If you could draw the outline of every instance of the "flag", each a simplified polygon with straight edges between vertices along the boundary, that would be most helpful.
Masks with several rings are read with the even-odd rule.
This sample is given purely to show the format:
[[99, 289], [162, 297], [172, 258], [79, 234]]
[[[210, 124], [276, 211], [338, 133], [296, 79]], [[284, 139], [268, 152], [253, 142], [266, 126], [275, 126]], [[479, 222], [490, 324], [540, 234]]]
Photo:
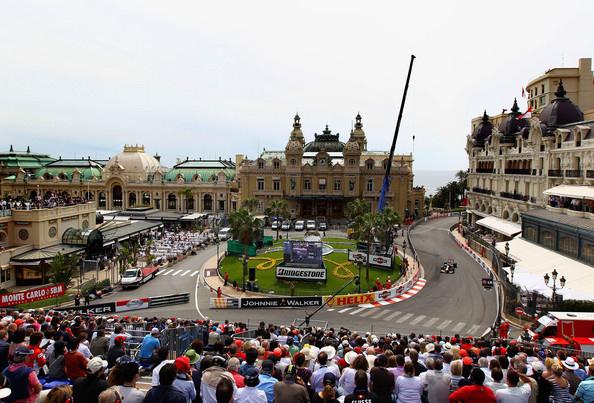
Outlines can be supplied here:
[[533, 117], [532, 116], [532, 108], [530, 105], [525, 113], [518, 116], [518, 119], [529, 118]]
[[381, 190], [380, 195], [378, 202], [378, 211], [383, 211], [385, 206], [385, 199], [386, 193], [388, 190], [390, 183], [390, 181], [389, 176], [385, 176], [384, 179]]

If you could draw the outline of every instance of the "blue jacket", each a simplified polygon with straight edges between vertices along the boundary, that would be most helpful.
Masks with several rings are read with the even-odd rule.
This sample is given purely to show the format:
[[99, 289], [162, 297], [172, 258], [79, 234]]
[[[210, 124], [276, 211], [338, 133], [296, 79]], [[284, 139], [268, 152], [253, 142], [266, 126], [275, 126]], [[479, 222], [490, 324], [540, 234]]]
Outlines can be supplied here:
[[186, 399], [183, 393], [174, 387], [170, 386], [158, 385], [159, 386], [152, 387], [147, 393], [143, 402], [144, 403], [186, 403]]

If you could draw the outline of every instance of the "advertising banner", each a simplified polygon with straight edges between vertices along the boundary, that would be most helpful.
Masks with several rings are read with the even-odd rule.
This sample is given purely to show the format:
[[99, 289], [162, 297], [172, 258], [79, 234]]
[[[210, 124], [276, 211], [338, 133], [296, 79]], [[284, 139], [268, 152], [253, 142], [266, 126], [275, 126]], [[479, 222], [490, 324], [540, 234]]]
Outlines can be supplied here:
[[271, 298], [241, 298], [240, 304], [241, 308], [280, 308], [293, 307], [297, 308], [312, 307], [320, 307], [323, 303], [323, 297], [273, 297]]
[[[392, 258], [388, 256], [383, 256], [381, 255], [369, 254], [370, 265], [386, 269], [392, 269]], [[368, 253], [354, 250], [348, 250], [348, 261], [359, 262], [363, 264], [367, 264], [367, 254]]]
[[63, 284], [55, 284], [37, 288], [4, 294], [0, 295], [0, 306], [12, 306], [53, 298], [64, 295], [65, 291], [65, 288]]
[[365, 294], [340, 295], [333, 298], [329, 297], [325, 297], [327, 301], [328, 305], [335, 306], [352, 305], [356, 305], [370, 303], [375, 302], [376, 298], [374, 293], [369, 293]]
[[100, 315], [111, 314], [116, 312], [116, 305], [115, 301], [110, 303], [95, 304], [76, 307], [54, 308], [54, 310], [59, 311], [63, 311], [74, 312], [77, 314], [89, 315], [87, 314]]
[[326, 281], [327, 277], [326, 267], [316, 268], [309, 267], [285, 266], [280, 266], [280, 265], [276, 267], [276, 278], [284, 280], [319, 281]]
[[135, 310], [148, 309], [149, 305], [150, 298], [138, 298], [140, 299], [122, 300], [116, 302], [116, 312], [122, 312]]

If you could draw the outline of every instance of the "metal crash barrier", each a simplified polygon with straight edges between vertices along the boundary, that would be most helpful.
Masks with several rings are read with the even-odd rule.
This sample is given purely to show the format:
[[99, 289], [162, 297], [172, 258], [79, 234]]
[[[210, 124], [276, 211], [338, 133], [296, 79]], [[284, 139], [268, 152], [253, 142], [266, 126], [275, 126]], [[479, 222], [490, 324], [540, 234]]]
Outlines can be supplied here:
[[149, 308], [167, 305], [184, 304], [190, 301], [190, 293], [183, 293], [181, 294], [176, 294], [160, 296], [150, 297], [148, 307]]

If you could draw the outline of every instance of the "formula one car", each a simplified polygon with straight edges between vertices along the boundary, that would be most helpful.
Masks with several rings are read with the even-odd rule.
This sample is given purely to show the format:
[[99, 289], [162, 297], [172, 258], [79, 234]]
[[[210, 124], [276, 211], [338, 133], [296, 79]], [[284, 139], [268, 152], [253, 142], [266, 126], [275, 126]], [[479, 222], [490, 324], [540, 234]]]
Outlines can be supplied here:
[[449, 259], [445, 262], [444, 262], [440, 269], [440, 273], [453, 274], [454, 274], [457, 267], [457, 263], [455, 263], [453, 259]]

